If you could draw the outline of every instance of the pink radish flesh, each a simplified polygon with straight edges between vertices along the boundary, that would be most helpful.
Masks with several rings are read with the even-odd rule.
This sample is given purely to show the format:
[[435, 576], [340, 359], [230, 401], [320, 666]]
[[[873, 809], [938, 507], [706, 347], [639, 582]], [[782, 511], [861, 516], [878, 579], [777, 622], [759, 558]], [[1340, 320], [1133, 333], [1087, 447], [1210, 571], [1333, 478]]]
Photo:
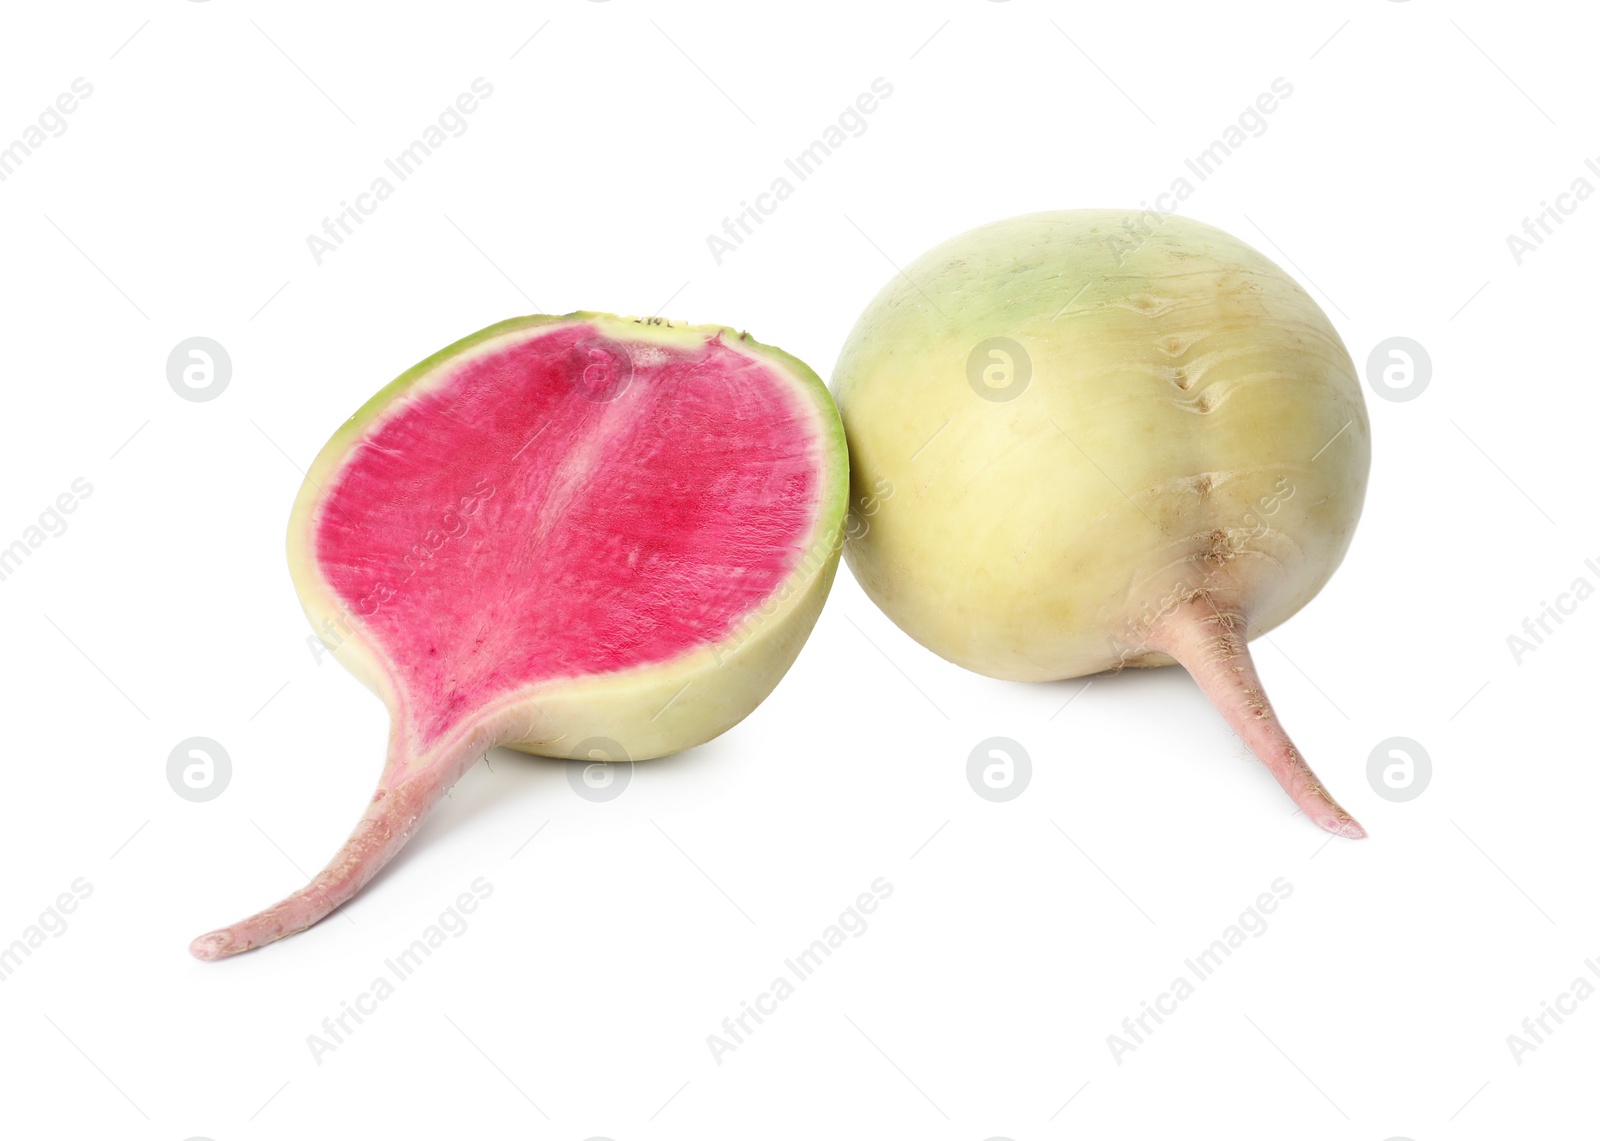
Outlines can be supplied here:
[[281, 904], [193, 941], [192, 954], [211, 960], [270, 942], [317, 922], [352, 896], [394, 855], [460, 774], [488, 748], [522, 738], [527, 729], [491, 712], [536, 683], [584, 678], [666, 661], [725, 638], [795, 570], [815, 521], [821, 491], [815, 410], [773, 366], [714, 339], [690, 348], [644, 342], [619, 343], [591, 325], [558, 326], [491, 355], [470, 358], [443, 381], [399, 397], [364, 433], [325, 490], [315, 525], [315, 564], [385, 668], [395, 725], [381, 782], [359, 826], [326, 869]]
[[[317, 559], [342, 600], [366, 617], [363, 626], [396, 665], [408, 716], [425, 748], [471, 713], [534, 681], [596, 674], [669, 659], [697, 645], [718, 641], [792, 571], [814, 514], [817, 480], [807, 411], [765, 365], [714, 341], [695, 355], [653, 346], [632, 348], [634, 376], [615, 400], [591, 401], [582, 392], [625, 380], [629, 349], [584, 327], [568, 328], [471, 366], [382, 425], [344, 473], [318, 528]], [[445, 537], [434, 558], [417, 552], [429, 533]]]

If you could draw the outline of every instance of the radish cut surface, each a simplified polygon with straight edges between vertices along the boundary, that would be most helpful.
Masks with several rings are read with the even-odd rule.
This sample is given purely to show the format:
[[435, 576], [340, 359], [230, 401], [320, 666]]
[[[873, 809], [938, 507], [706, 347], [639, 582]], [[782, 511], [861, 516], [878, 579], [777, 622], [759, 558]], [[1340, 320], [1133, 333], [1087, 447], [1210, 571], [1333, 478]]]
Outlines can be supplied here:
[[714, 339], [685, 348], [629, 343], [578, 323], [471, 358], [376, 427], [343, 468], [316, 528], [316, 556], [330, 585], [398, 672], [395, 680], [421, 746], [433, 744], [465, 715], [532, 683], [615, 671], [661, 662], [723, 637], [793, 571], [815, 526], [823, 480], [814, 406], [770, 365]]
[[554, 757], [631, 763], [703, 743], [740, 721], [769, 693], [800, 651], [832, 583], [843, 535], [848, 475], [842, 427], [823, 383], [802, 363], [733, 329], [585, 314], [517, 319], [483, 330], [419, 364], [377, 395], [329, 441], [308, 474], [289, 524], [290, 569], [313, 626], [345, 665], [383, 697], [391, 716], [390, 740], [379, 784], [356, 829], [324, 870], [276, 905], [192, 942], [198, 959], [223, 958], [303, 930], [348, 900], [398, 852], [465, 769], [497, 744]]

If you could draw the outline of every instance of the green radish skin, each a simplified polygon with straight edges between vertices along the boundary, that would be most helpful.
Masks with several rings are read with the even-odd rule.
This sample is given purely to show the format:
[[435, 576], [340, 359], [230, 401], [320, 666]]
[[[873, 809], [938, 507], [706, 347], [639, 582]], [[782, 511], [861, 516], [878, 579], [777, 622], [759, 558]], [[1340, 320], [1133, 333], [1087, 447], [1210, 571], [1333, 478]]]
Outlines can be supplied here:
[[1358, 839], [1366, 833], [1331, 797], [1283, 730], [1262, 687], [1246, 643], [1290, 618], [1325, 585], [1349, 546], [1364, 498], [1370, 461], [1370, 430], [1352, 359], [1322, 310], [1293, 279], [1254, 249], [1218, 229], [1187, 219], [1165, 216], [1137, 246], [1128, 240], [1125, 212], [1089, 210], [1030, 215], [994, 223], [948, 241], [906, 267], [867, 307], [843, 349], [833, 381], [851, 456], [851, 504], [873, 506], [871, 517], [852, 521], [844, 556], [866, 592], [907, 634], [948, 660], [988, 676], [1025, 681], [1066, 679], [1131, 666], [1184, 665], [1222, 715], [1311, 819], [1333, 833]]

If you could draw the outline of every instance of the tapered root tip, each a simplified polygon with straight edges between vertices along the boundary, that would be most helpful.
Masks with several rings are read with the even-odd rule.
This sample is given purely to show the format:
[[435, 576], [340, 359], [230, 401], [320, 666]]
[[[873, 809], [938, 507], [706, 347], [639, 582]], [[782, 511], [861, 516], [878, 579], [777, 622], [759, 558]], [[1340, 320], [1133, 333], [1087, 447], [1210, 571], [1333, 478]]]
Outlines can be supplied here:
[[204, 961], [213, 961], [233, 955], [249, 949], [250, 945], [246, 943], [241, 944], [229, 930], [224, 929], [197, 937], [190, 945], [190, 953], [197, 959]]
[[396, 777], [402, 755], [393, 743], [383, 778], [360, 822], [334, 858], [311, 882], [273, 906], [240, 921], [197, 938], [189, 945], [192, 956], [203, 961], [214, 961], [270, 944], [316, 924], [355, 895], [401, 849], [429, 811], [483, 748], [492, 747], [497, 739], [472, 730], [451, 741], [448, 747], [417, 762], [417, 771], [403, 780]]
[[1276, 756], [1277, 764], [1269, 763], [1269, 767], [1293, 800], [1309, 820], [1325, 831], [1342, 838], [1351, 839], [1365, 839], [1368, 832], [1335, 799], [1291, 744]]
[[1367, 838], [1368, 834], [1361, 824], [1346, 814], [1334, 815], [1312, 816], [1313, 821], [1324, 830], [1338, 837], [1356, 840]]
[[1249, 623], [1242, 610], [1203, 593], [1185, 601], [1165, 616], [1150, 630], [1149, 647], [1165, 652], [1185, 667], [1217, 710], [1311, 821], [1336, 837], [1364, 839], [1367, 831], [1337, 803], [1291, 741], [1267, 698], [1244, 638]]

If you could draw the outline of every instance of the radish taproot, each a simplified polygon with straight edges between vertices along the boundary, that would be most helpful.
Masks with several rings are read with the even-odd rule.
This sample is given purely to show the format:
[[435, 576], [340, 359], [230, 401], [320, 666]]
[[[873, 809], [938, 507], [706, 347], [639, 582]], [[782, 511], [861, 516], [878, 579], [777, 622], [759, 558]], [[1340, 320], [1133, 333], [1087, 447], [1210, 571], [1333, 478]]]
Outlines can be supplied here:
[[833, 382], [851, 454], [852, 505], [871, 504], [872, 517], [852, 521], [844, 557], [866, 592], [907, 634], [950, 661], [991, 677], [1031, 681], [1065, 679], [1131, 666], [1183, 665], [1230, 725], [1312, 820], [1340, 836], [1366, 834], [1329, 794], [1287, 736], [1264, 693], [1246, 642], [1294, 615], [1328, 581], [1350, 543], [1366, 490], [1371, 437], [1360, 388], [1347, 350], [1321, 309], [1295, 281], [1260, 253], [1218, 229], [1180, 217], [1074, 210], [1019, 217], [984, 226], [934, 248], [886, 285], [860, 318], [842, 351]]
[[344, 847], [311, 883], [264, 912], [193, 941], [195, 957], [216, 960], [306, 929], [350, 898], [406, 843], [429, 810], [472, 763], [495, 745], [558, 758], [631, 762], [675, 752], [715, 738], [750, 713], [787, 671], [813, 626], [836, 570], [846, 506], [847, 462], [838, 415], [822, 382], [802, 362], [729, 329], [580, 313], [512, 319], [468, 336], [412, 368], [374, 397], [332, 437], [312, 465], [292, 512], [287, 542], [292, 576], [309, 619], [340, 661], [383, 698], [392, 719], [386, 763], [370, 806]]

